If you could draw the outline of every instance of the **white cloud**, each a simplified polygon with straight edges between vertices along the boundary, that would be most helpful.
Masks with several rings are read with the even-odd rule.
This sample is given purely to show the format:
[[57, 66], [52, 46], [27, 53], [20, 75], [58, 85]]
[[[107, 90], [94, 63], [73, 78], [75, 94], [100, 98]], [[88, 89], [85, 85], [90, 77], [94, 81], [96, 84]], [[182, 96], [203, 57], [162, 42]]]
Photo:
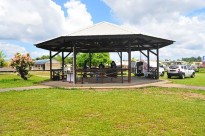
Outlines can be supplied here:
[[3, 52], [6, 56], [7, 59], [13, 58], [16, 53], [19, 53], [24, 54], [29, 53], [33, 59], [43, 55], [49, 55], [49, 51], [41, 49], [40, 49], [33, 51], [29, 52], [26, 48], [21, 46], [22, 45], [13, 44], [6, 42], [1, 42], [0, 40], [0, 51], [4, 51]]
[[93, 24], [91, 14], [87, 12], [86, 5], [82, 4], [79, 0], [70, 0], [70, 1], [64, 4], [64, 5], [67, 9], [67, 13], [68, 15], [66, 18], [66, 22], [64, 23], [66, 23], [64, 28], [66, 29], [66, 32], [73, 32], [79, 29], [81, 29], [92, 24]]
[[45, 55], [49, 55], [49, 51], [41, 49], [38, 49], [38, 51], [34, 51], [30, 52], [31, 57], [34, 59], [41, 56]]
[[86, 6], [78, 0], [71, 0], [66, 3], [65, 7], [67, 10], [67, 16], [65, 16], [64, 12], [59, 5], [58, 5], [51, 0], [35, 0], [31, 1], [23, 0], [0, 0], [0, 39], [10, 39], [31, 42], [36, 42], [40, 41], [59, 36], [63, 34], [67, 34], [77, 29], [93, 24], [91, 16], [87, 11]]
[[160, 55], [161, 59], [170, 58], [176, 59], [184, 57], [190, 57], [194, 56], [196, 57], [204, 55], [205, 45], [205, 10], [201, 10], [201, 13], [195, 13], [194, 15], [190, 14], [196, 11], [205, 7], [205, 1], [203, 0], [169, 0], [164, 1], [162, 0], [157, 0], [153, 1], [149, 0], [144, 1], [140, 0], [117, 0], [119, 1], [111, 0], [103, 0], [111, 9], [114, 16], [119, 19], [122, 25], [133, 28], [138, 32], [155, 36], [170, 39], [177, 42], [169, 47], [162, 48], [160, 51]]
[[0, 42], [0, 48], [2, 52], [3, 50], [3, 52], [6, 56], [6, 58], [11, 58], [17, 53], [25, 54], [29, 52], [23, 47], [13, 44], [6, 43], [2, 42]]
[[[31, 44], [26, 47], [24, 43], [24, 47], [7, 42], [4, 41], [8, 40], [12, 40], [19, 41], [26, 43], [35, 43], [59, 36], [68, 34], [72, 32], [85, 27], [93, 24], [91, 15], [87, 12], [86, 5], [79, 0], [68, 0], [64, 5], [66, 10], [66, 14], [62, 9], [62, 7], [51, 0], [32, 0], [34, 1], [28, 0], [0, 0], [0, 50], [3, 50], [7, 56], [9, 58], [13, 57], [16, 52], [22, 53], [26, 53], [32, 49]], [[48, 55], [48, 51], [39, 49], [35, 49], [37, 50], [30, 51], [32, 58], [35, 58], [44, 55]]]

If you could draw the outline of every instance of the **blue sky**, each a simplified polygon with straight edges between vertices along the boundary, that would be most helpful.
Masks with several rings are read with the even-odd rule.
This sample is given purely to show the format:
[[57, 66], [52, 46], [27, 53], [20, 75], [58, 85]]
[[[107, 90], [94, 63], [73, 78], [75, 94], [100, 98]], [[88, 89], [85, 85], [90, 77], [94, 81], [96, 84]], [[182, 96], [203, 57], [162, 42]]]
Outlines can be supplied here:
[[[154, 0], [156, 1], [148, 0], [143, 1], [139, 0], [130, 1], [126, 0], [45, 0], [26, 1], [16, 0], [14, 5], [12, 0], [1, 0], [0, 7], [0, 49], [6, 54], [8, 58], [11, 58], [16, 52], [25, 53], [29, 52], [33, 58], [43, 55], [48, 55], [47, 51], [35, 48], [34, 44], [59, 36], [68, 34], [75, 31], [102, 21], [106, 21], [112, 23], [131, 29], [139, 33], [170, 39], [176, 41], [174, 44], [168, 47], [160, 49], [160, 59], [179, 59], [183, 57], [192, 57], [205, 56], [205, 4], [205, 0], [182, 0], [178, 1], [168, 0]], [[133, 53], [133, 57], [139, 58], [139, 53]]]

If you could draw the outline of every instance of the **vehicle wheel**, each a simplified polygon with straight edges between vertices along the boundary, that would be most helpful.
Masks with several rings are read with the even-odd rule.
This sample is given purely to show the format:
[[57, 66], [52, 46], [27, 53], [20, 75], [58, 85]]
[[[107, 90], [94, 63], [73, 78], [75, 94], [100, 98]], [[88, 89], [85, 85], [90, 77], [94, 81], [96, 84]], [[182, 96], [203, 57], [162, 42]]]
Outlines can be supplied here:
[[185, 77], [185, 74], [183, 74], [179, 77], [182, 79], [186, 78]]
[[172, 77], [169, 75], [166, 76], [170, 79]]
[[191, 78], [194, 78], [195, 77], [195, 73], [192, 73]]

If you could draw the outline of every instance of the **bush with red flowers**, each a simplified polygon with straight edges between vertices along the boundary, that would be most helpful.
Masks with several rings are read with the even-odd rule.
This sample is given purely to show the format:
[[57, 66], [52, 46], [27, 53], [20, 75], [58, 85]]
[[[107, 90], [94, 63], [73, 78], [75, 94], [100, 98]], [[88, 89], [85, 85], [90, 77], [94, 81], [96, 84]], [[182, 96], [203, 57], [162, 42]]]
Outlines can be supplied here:
[[11, 66], [16, 69], [16, 70], [21, 77], [22, 79], [27, 80], [29, 77], [29, 70], [31, 70], [32, 65], [33, 67], [34, 61], [33, 63], [32, 59], [29, 54], [23, 55], [19, 54], [21, 53], [16, 53], [14, 57], [11, 61]]

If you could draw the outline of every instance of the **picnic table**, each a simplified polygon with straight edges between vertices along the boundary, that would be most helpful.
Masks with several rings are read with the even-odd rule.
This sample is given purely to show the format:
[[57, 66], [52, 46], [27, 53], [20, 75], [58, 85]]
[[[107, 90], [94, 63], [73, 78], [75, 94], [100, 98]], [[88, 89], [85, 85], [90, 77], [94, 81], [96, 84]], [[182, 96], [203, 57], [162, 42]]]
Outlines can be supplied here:
[[122, 79], [122, 80], [121, 80], [123, 84], [123, 70], [124, 71], [129, 69], [119, 68], [100, 68], [102, 69], [97, 68], [93, 68], [91, 69], [78, 69], [76, 70], [81, 79], [81, 83], [83, 84], [84, 82], [84, 78], [94, 77], [96, 78], [96, 82], [98, 82], [100, 80], [102, 84], [103, 82], [105, 77], [106, 78], [110, 78], [111, 83], [113, 78], [117, 78], [120, 75]]

